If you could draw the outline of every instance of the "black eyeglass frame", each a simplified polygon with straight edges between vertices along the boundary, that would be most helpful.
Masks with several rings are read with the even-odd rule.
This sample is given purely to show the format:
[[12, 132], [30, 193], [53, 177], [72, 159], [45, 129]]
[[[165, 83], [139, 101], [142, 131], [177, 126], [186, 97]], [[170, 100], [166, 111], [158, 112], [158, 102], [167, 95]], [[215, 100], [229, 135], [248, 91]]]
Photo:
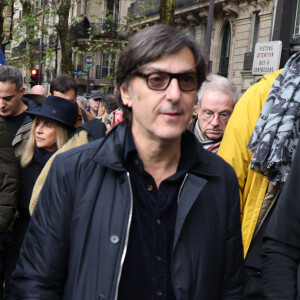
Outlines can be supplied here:
[[[188, 92], [191, 91], [198, 90], [198, 85], [199, 85], [198, 81], [198, 77], [196, 73], [191, 71], [179, 73], [171, 73], [163, 71], [155, 71], [145, 74], [139, 71], [138, 71], [133, 74], [134, 75], [139, 76], [145, 78], [147, 83], [148, 88], [155, 91], [162, 91], [167, 89], [171, 82], [173, 78], [176, 78], [177, 79], [180, 90]], [[148, 80], [149, 82], [149, 77], [154, 74], [167, 74], [169, 77], [169, 81], [166, 86], [160, 89], [155, 89], [150, 86], [149, 85]], [[191, 89], [183, 89], [181, 86], [180, 76], [184, 76], [188, 74], [192, 74], [196, 76], [196, 84], [195, 88]]]

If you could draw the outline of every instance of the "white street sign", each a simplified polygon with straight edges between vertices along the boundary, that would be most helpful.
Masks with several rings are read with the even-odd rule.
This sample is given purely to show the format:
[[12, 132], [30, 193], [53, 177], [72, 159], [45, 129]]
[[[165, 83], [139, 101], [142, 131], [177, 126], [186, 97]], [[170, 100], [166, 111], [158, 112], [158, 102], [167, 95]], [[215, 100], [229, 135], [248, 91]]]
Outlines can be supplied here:
[[282, 46], [282, 42], [280, 41], [274, 41], [270, 42], [266, 42], [256, 43], [254, 56], [252, 70], [252, 74], [255, 75], [261, 75], [274, 72], [275, 71], [279, 69], [280, 63], [281, 54]]

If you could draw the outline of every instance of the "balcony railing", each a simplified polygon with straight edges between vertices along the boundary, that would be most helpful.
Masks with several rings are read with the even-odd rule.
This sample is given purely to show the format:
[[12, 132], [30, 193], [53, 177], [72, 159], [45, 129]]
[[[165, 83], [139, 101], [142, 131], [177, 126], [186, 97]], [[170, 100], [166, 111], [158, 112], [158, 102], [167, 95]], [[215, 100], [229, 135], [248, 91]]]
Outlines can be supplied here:
[[72, 25], [70, 30], [70, 34], [72, 39], [81, 39], [79, 38], [87, 39], [91, 36], [93, 36], [93, 38], [105, 38], [114, 39], [118, 37], [118, 28], [119, 24], [116, 21], [112, 20], [106, 20], [105, 22], [101, 23], [92, 23], [91, 22], [90, 27], [85, 27], [83, 23], [77, 23]]
[[[24, 41], [17, 46], [12, 49], [12, 56], [13, 58], [18, 57], [25, 55], [26, 51], [26, 42]], [[38, 51], [40, 48], [40, 40], [38, 39], [32, 43], [32, 47], [33, 49]]]
[[155, 15], [159, 13], [159, 5], [160, 1], [158, 0], [151, 0], [139, 1], [132, 3], [128, 9], [128, 16], [130, 17], [134, 17], [138, 15], [143, 16], [150, 16]]
[[[137, 15], [146, 17], [151, 16], [158, 14], [159, 14], [159, 7], [160, 1], [158, 0], [149, 0], [141, 1], [139, 0], [133, 3], [132, 3], [128, 9], [128, 16], [133, 17], [137, 16]], [[202, 2], [205, 0], [175, 0], [175, 8], [178, 8], [192, 5], [196, 3]]]

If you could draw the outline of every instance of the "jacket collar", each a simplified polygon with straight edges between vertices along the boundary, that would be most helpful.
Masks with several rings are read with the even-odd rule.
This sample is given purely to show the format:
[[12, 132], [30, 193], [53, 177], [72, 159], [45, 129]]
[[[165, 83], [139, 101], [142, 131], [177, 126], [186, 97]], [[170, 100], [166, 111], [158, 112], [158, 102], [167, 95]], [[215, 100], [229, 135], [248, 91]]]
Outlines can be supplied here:
[[[102, 141], [97, 149], [95, 154], [93, 157], [94, 161], [103, 165], [110, 168], [114, 169], [118, 171], [125, 171], [124, 162], [124, 152], [126, 132], [129, 128], [127, 124], [121, 123], [113, 128], [109, 133]], [[191, 155], [197, 155], [200, 161], [191, 168], [190, 173], [203, 177], [212, 177], [219, 176], [218, 168], [214, 166], [216, 165], [215, 160], [211, 156], [215, 156], [215, 154], [203, 149], [202, 145], [197, 140], [193, 134], [187, 130], [183, 134], [189, 139], [189, 143], [194, 144], [190, 147]]]
[[110, 168], [121, 171], [125, 171], [124, 165], [123, 156], [126, 133], [128, 128], [126, 124], [121, 123], [113, 128], [105, 137], [102, 141], [97, 149], [93, 159], [98, 163]]
[[199, 163], [192, 168], [190, 172], [190, 173], [203, 177], [213, 177], [220, 176], [219, 168], [219, 164], [217, 162], [222, 158], [217, 157], [217, 155], [209, 151], [204, 149], [203, 146], [191, 132], [186, 131], [185, 133], [186, 133], [193, 136], [192, 137], [195, 142], [195, 154], [193, 155], [198, 155], [200, 159], [199, 158]]
[[[23, 103], [29, 107], [25, 110], [28, 111], [29, 111], [36, 108], [40, 106], [39, 104], [38, 104], [34, 101], [23, 96], [22, 99]], [[33, 118], [30, 115], [26, 114], [24, 121], [22, 125], [23, 125], [27, 124], [31, 122]]]
[[28, 107], [27, 109], [28, 111], [36, 108], [40, 106], [41, 105], [36, 102], [30, 99], [26, 98], [26, 96], [23, 96], [22, 99], [23, 103], [25, 103]]

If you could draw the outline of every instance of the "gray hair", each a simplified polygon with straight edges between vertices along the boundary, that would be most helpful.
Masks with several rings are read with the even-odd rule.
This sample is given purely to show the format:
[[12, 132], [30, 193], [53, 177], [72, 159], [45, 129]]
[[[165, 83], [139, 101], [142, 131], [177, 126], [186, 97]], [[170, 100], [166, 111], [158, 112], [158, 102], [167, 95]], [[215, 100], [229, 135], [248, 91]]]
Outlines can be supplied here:
[[[171, 26], [163, 24], [159, 24], [145, 28], [134, 35], [129, 42], [127, 46], [121, 54], [118, 63], [116, 75], [118, 90], [122, 85], [127, 88], [131, 78], [137, 70], [138, 71], [144, 65], [154, 61], [161, 57], [178, 52], [185, 47], [189, 48], [193, 54], [195, 62], [195, 67], [198, 78], [198, 87], [199, 89], [206, 76], [206, 66], [205, 61], [198, 44], [194, 39], [185, 33]], [[119, 106], [122, 107], [124, 120], [126, 120], [130, 124], [132, 111], [130, 107], [123, 105], [119, 90], [117, 96], [118, 98]]]
[[214, 91], [217, 91], [223, 94], [231, 96], [235, 105], [238, 99], [237, 89], [235, 85], [228, 79], [222, 76], [217, 75], [213, 74], [214, 75], [209, 75], [203, 83], [198, 93], [198, 102], [201, 106], [201, 100], [205, 92], [210, 90]]
[[110, 113], [118, 108], [116, 95], [112, 94], [104, 94], [101, 100], [100, 101], [100, 105], [105, 107], [106, 110], [109, 115]]
[[88, 102], [87, 98], [86, 98], [83, 96], [79, 96], [81, 95], [77, 96], [76, 101], [82, 103], [86, 105], [88, 104]]
[[12, 66], [8, 66], [4, 65], [6, 66], [0, 66], [0, 82], [8, 82], [15, 83], [17, 92], [19, 90], [20, 90], [23, 85], [23, 78], [22, 74], [18, 68]]

